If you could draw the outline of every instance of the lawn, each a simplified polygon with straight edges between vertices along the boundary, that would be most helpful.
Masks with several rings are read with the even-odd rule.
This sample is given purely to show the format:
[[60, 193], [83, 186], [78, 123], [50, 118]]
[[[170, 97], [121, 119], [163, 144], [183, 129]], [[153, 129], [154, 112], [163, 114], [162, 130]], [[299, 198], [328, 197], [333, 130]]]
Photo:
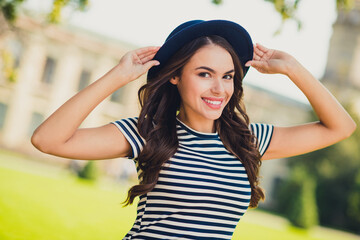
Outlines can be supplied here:
[[[61, 174], [51, 178], [49, 174], [39, 175], [30, 171], [26, 172], [13, 169], [1, 165], [4, 156], [0, 155], [0, 203], [0, 240], [69, 240], [73, 239], [102, 240], [121, 239], [131, 227], [135, 217], [136, 209], [135, 205], [124, 208], [120, 205], [126, 195], [126, 187], [108, 182], [104, 183], [103, 181], [93, 184], [79, 180], [67, 174]], [[330, 231], [322, 230], [322, 237], [318, 231], [308, 232], [290, 227], [282, 222], [278, 227], [270, 227], [275, 225], [276, 217], [257, 210], [250, 210], [248, 220], [246, 215], [237, 227], [233, 239], [264, 239], [268, 240], [275, 239], [297, 240], [356, 239], [335, 235]]]
[[136, 210], [134, 206], [123, 208], [121, 206], [121, 202], [124, 198], [124, 192], [116, 191], [103, 190], [91, 184], [79, 181], [73, 178], [63, 179], [51, 178], [0, 168], [0, 239], [5, 240], [13, 240], [18, 239], [25, 240], [54, 240], [85, 239], [89, 240], [94, 239], [120, 239], [128, 230], [131, 226], [134, 219]]

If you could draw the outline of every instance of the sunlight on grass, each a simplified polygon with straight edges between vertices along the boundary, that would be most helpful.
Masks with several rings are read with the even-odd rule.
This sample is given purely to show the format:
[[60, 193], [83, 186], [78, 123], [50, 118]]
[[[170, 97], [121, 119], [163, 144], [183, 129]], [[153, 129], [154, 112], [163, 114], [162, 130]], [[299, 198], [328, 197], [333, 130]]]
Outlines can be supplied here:
[[[6, 154], [0, 151], [0, 240], [78, 240], [121, 239], [131, 227], [136, 216], [136, 204], [129, 207], [123, 208], [121, 203], [125, 198], [129, 185], [102, 181], [95, 183], [81, 181], [64, 171], [60, 174], [51, 166], [46, 170], [46, 166], [39, 167], [35, 164], [32, 169], [30, 162], [25, 163], [19, 168], [4, 164]], [[283, 239], [290, 240], [318, 240], [357, 239], [352, 235], [333, 230], [328, 230], [324, 228], [307, 231], [289, 226], [286, 220], [277, 216], [257, 210], [249, 210], [237, 227], [232, 239], [273, 240]], [[15, 162], [18, 156], [11, 156]], [[48, 171], [45, 175], [40, 172]]]
[[292, 240], [318, 240], [323, 238], [314, 238], [308, 235], [307, 231], [301, 230], [288, 229], [285, 231], [274, 229], [262, 226], [260, 228], [259, 225], [245, 222], [240, 223], [242, 224], [238, 224], [238, 225], [232, 239], [250, 239], [277, 240], [281, 239]]
[[39, 240], [58, 239], [119, 239], [130, 229], [135, 218], [135, 206], [123, 208], [120, 203], [124, 200], [124, 192], [114, 192], [101, 190], [94, 186], [71, 178], [67, 179], [55, 179], [47, 178], [26, 173], [22, 173], [11, 170], [0, 169], [0, 239], [35, 239]]

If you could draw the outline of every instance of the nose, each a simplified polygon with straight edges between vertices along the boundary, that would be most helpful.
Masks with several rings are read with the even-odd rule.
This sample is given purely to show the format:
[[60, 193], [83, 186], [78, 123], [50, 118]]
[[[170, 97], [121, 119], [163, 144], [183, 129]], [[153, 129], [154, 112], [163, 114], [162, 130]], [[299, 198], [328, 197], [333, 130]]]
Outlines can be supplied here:
[[225, 91], [224, 84], [222, 79], [214, 78], [213, 80], [213, 84], [211, 90], [214, 94], [219, 94], [224, 92]]

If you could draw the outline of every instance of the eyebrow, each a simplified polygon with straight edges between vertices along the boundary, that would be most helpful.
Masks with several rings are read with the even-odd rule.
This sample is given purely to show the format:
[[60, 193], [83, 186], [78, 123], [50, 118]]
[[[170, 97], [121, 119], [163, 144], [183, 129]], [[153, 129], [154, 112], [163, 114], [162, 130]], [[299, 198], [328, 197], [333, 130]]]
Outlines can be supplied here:
[[[199, 67], [198, 67], [194, 70], [203, 69], [204, 69], [213, 73], [217, 72], [211, 68], [205, 66], [201, 66]], [[230, 70], [224, 73], [224, 74], [228, 74], [234, 72], [234, 69], [233, 69], [231, 70]]]

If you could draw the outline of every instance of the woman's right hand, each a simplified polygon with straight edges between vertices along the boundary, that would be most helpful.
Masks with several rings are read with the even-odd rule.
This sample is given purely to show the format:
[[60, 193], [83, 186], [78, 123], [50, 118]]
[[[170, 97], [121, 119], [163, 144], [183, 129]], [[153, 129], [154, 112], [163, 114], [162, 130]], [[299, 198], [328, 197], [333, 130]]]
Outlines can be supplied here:
[[138, 78], [145, 73], [152, 67], [161, 64], [156, 60], [152, 60], [160, 47], [156, 47], [152, 46], [153, 47], [146, 47], [134, 50], [126, 53], [121, 59], [115, 69], [118, 69], [121, 73], [121, 79], [127, 79], [128, 81], [132, 81]]

